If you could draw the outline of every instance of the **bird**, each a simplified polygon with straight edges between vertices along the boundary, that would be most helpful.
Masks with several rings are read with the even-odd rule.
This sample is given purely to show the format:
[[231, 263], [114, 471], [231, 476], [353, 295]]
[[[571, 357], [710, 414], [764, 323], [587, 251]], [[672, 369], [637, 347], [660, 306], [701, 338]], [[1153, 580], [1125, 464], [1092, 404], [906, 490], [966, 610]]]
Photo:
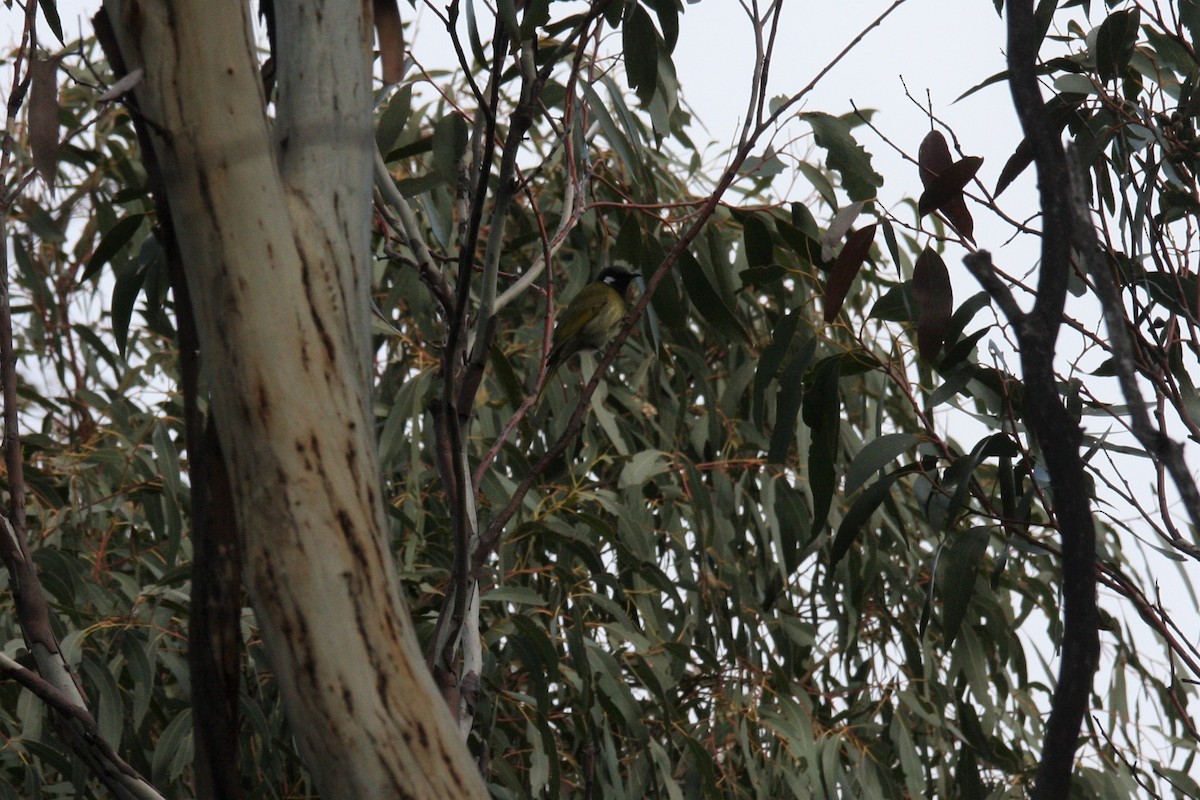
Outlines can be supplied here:
[[629, 283], [641, 275], [616, 266], [606, 266], [599, 274], [596, 280], [586, 286], [571, 300], [560, 314], [553, 334], [552, 347], [547, 360], [547, 373], [538, 396], [539, 400], [560, 365], [576, 353], [586, 349], [598, 350], [606, 346], [618, 330], [626, 312], [625, 296]]

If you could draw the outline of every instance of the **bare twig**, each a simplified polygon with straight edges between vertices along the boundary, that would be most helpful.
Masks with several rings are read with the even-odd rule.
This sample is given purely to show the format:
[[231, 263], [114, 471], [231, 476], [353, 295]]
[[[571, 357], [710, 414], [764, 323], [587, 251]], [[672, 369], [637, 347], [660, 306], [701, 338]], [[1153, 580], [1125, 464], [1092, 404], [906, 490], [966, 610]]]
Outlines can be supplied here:
[[[401, 194], [383, 160], [383, 156], [377, 151], [375, 155], [374, 172], [375, 184], [384, 203], [398, 215], [397, 227], [416, 259], [418, 274], [442, 307], [444, 311], [448, 312], [452, 304], [449, 288], [444, 276], [437, 266], [420, 230], [416, 217], [405, 197]], [[388, 219], [389, 224], [394, 220]]]

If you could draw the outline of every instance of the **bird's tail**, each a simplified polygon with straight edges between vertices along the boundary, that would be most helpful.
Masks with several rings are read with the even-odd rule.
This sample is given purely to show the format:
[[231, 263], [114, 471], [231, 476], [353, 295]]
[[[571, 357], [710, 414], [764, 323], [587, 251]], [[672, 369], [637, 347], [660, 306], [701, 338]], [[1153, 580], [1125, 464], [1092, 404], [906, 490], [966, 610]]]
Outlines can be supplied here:
[[558, 362], [548, 364], [545, 376], [537, 390], [537, 397], [534, 406], [535, 409], [540, 407], [547, 389], [551, 383], [559, 367]]

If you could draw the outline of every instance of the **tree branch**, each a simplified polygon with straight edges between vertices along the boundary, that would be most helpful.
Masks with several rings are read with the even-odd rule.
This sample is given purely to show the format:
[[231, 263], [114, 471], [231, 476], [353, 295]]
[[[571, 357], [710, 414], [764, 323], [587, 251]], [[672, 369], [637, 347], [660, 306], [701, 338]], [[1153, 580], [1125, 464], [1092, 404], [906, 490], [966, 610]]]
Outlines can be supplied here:
[[[1029, 314], [1010, 318], [1016, 331], [1026, 389], [1026, 419], [1037, 439], [1050, 478], [1055, 515], [1062, 540], [1063, 643], [1059, 673], [1033, 793], [1035, 800], [1058, 799], [1069, 794], [1079, 734], [1088, 705], [1099, 653], [1096, 600], [1095, 529], [1091, 513], [1088, 486], [1080, 453], [1082, 430], [1062, 403], [1054, 371], [1055, 343], [1062, 320], [1071, 265], [1072, 218], [1069, 191], [1069, 174], [1061, 141], [1047, 118], [1035, 71], [1041, 35], [1035, 21], [1032, 0], [1008, 0], [1008, 58], [1012, 99], [1036, 164], [1043, 221], [1042, 251], [1036, 302]], [[1013, 304], [1001, 301], [1002, 308], [1008, 315]]]
[[[1101, 251], [1090, 222], [1082, 164], [1071, 163], [1072, 208], [1074, 217], [1073, 234], [1074, 245], [1095, 285], [1109, 336], [1109, 345], [1117, 378], [1129, 407], [1131, 432], [1157, 463], [1164, 465], [1171, 477], [1196, 530], [1200, 532], [1200, 492], [1185, 460], [1182, 446], [1154, 424], [1136, 379], [1136, 361], [1123, 299], [1112, 273], [1111, 263]], [[1174, 534], [1167, 539], [1173, 547], [1200, 561], [1200, 548]]]

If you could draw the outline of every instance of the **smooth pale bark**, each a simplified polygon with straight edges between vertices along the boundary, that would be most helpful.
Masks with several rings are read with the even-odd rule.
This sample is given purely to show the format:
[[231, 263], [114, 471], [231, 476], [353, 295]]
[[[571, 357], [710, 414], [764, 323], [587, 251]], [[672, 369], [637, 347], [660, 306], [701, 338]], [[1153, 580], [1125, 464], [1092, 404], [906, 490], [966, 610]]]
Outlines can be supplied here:
[[246, 579], [293, 731], [323, 798], [485, 797], [485, 788], [425, 667], [400, 597], [387, 537], [369, 406], [368, 290], [371, 165], [372, 161], [369, 8], [340, 0], [278, 1], [280, 101], [274, 132], [265, 118], [246, 4], [204, 0], [105, 0], [128, 68], [146, 69], [135, 95], [151, 129], [176, 224], [241, 530], [245, 532]]

